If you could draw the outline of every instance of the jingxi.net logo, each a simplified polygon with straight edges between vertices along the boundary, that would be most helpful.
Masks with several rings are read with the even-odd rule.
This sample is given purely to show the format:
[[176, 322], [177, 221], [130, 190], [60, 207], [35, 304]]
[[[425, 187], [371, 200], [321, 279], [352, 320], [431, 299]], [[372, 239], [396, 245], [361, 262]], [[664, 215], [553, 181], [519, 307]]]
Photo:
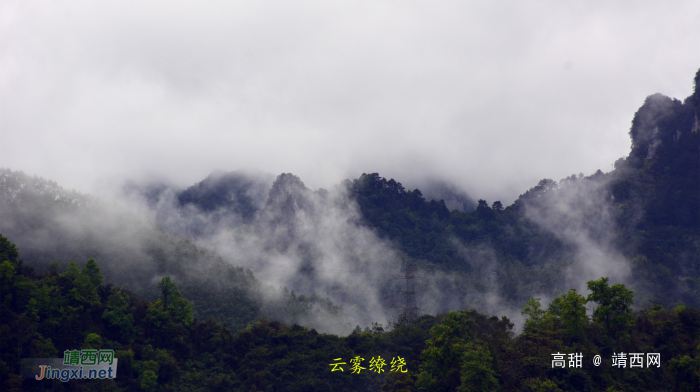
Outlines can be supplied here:
[[82, 350], [65, 350], [63, 359], [57, 358], [31, 358], [22, 360], [22, 373], [25, 378], [33, 378], [37, 380], [50, 379], [56, 379], [66, 382], [72, 379], [111, 379], [116, 378], [118, 359], [114, 357], [114, 350], [84, 349]]

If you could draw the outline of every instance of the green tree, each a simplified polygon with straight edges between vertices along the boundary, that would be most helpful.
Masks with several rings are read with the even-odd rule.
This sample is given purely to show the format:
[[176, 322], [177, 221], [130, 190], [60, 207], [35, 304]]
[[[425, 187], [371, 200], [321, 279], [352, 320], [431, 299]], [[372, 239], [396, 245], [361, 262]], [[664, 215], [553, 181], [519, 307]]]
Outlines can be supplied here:
[[186, 325], [190, 325], [193, 321], [193, 313], [192, 304], [182, 296], [176, 285], [172, 282], [171, 278], [166, 276], [161, 281], [158, 285], [158, 287], [161, 291], [161, 297], [152, 306], [160, 307], [174, 318]]
[[80, 270], [77, 263], [75, 262], [70, 262], [62, 276], [72, 282], [74, 280], [79, 276], [80, 272]]
[[389, 372], [385, 378], [385, 383], [381, 386], [381, 390], [385, 392], [411, 392], [415, 390], [415, 384], [411, 377], [407, 373], [395, 372]]
[[107, 320], [110, 325], [119, 329], [121, 336], [127, 339], [131, 337], [134, 331], [134, 320], [133, 315], [128, 312], [128, 307], [127, 296], [118, 289], [114, 287], [107, 302], [107, 307], [102, 316], [103, 319]]
[[598, 280], [587, 282], [587, 286], [591, 293], [587, 298], [587, 302], [597, 302], [597, 306], [593, 314], [594, 320], [602, 324], [608, 334], [619, 341], [622, 338], [628, 336], [628, 332], [634, 324], [634, 318], [630, 310], [633, 303], [634, 294], [632, 290], [627, 289], [624, 284], [619, 283], [609, 286], [607, 277], [603, 277]]
[[93, 333], [89, 333], [86, 337], [83, 343], [82, 348], [83, 349], [101, 349], [102, 347], [102, 338], [97, 334]]
[[464, 365], [465, 355], [471, 348], [470, 342], [473, 338], [473, 333], [470, 327], [472, 320], [468, 311], [451, 311], [445, 316], [442, 323], [431, 328], [430, 333], [430, 338], [426, 343], [428, 347], [421, 353], [422, 364], [420, 365], [417, 386], [430, 391], [453, 391], [461, 384], [460, 372]]
[[700, 385], [700, 358], [693, 358], [688, 355], [683, 355], [672, 359], [669, 363], [669, 369], [674, 376], [677, 390], [682, 391], [696, 391]]
[[18, 261], [19, 254], [16, 245], [9, 241], [9, 239], [5, 237], [0, 234], [0, 261], [6, 260], [15, 265], [17, 265]]
[[151, 370], [147, 370], [143, 373], [140, 385], [142, 390], [149, 392], [155, 391], [157, 387], [157, 375]]
[[558, 299], [556, 308], [562, 325], [569, 336], [575, 339], [585, 339], [584, 329], [588, 321], [585, 305], [586, 303], [586, 298], [576, 292], [576, 290], [572, 288], [565, 294], [557, 298]]
[[487, 392], [497, 390], [499, 386], [495, 371], [493, 369], [493, 359], [488, 348], [481, 344], [472, 344], [470, 349], [465, 352], [462, 369], [461, 386], [456, 390], [459, 392]]
[[98, 289], [102, 286], [103, 278], [100, 272], [100, 268], [97, 265], [96, 260], [91, 258], [87, 262], [83, 268], [81, 272], [88, 277], [91, 283]]
[[58, 352], [50, 338], [46, 338], [41, 334], [37, 332], [31, 344], [31, 355], [36, 358], [55, 358], [58, 354]]
[[89, 307], [95, 304], [99, 303], [99, 299], [96, 288], [93, 284], [90, 277], [83, 272], [85, 271], [80, 271], [72, 282], [74, 287], [69, 291], [68, 295], [77, 305], [82, 306]]
[[540, 298], [531, 297], [521, 312], [521, 315], [525, 315], [528, 316], [525, 326], [526, 331], [540, 326], [541, 319], [545, 315], [546, 311], [541, 308]]
[[499, 201], [495, 201], [492, 205], [492, 209], [493, 209], [499, 212], [503, 212], [504, 208], [501, 202]]
[[11, 292], [12, 287], [15, 274], [15, 267], [8, 259], [0, 261], [0, 300], [7, 306], [9, 306], [12, 300], [13, 296]]

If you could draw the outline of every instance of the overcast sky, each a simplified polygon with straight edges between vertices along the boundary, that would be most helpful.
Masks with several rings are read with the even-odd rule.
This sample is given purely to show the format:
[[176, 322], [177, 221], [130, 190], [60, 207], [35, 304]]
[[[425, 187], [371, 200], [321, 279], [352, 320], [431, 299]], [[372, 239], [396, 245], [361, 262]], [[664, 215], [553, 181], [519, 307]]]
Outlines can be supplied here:
[[327, 187], [369, 171], [410, 184], [425, 176], [442, 176], [467, 190], [476, 198], [509, 202], [545, 177], [557, 180], [574, 173], [612, 170], [612, 162], [630, 152], [629, 123], [646, 96], [658, 92], [681, 99], [691, 94], [693, 74], [700, 66], [700, 1], [455, 1], [389, 1], [109, 2], [33, 2], [0, 1], [0, 166], [55, 180], [65, 187], [98, 194], [128, 178], [164, 177], [185, 186], [201, 180], [213, 170], [255, 169], [272, 173], [293, 172], [312, 188]]

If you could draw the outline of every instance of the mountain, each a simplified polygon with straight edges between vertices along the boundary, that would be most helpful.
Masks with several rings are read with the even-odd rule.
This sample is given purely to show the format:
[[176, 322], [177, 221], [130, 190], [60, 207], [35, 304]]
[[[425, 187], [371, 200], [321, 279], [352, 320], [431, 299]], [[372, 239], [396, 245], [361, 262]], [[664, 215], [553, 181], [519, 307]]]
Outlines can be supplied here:
[[170, 232], [195, 239], [210, 236], [223, 229], [231, 229], [253, 223], [264, 206], [274, 179], [272, 175], [260, 172], [235, 171], [231, 172], [215, 171], [200, 182], [185, 189], [167, 183], [155, 181], [141, 183], [127, 182], [122, 188], [124, 197], [144, 203], [152, 213], [152, 218], [156, 223]]
[[[612, 172], [570, 176], [559, 181], [543, 179], [509, 206], [480, 200], [472, 210], [467, 194], [436, 179], [429, 193], [449, 196], [451, 207], [443, 200], [428, 199], [419, 189], [407, 190], [401, 183], [372, 172], [329, 189], [311, 190], [294, 174], [269, 175], [243, 172], [216, 172], [185, 190], [159, 183], [126, 187], [128, 199], [145, 205], [146, 217], [130, 212], [126, 206], [110, 205], [88, 196], [62, 190], [57, 184], [7, 170], [0, 172], [0, 231], [23, 249], [23, 259], [44, 270], [53, 259], [62, 263], [94, 257], [104, 260], [105, 275], [130, 289], [139, 290], [167, 272], [184, 282], [183, 292], [200, 290], [198, 284], [205, 281], [214, 293], [245, 286], [249, 275], [273, 285], [290, 289], [289, 299], [301, 292], [305, 299], [327, 297], [363, 325], [383, 320], [401, 307], [402, 276], [407, 265], [415, 266], [419, 306], [429, 313], [474, 307], [481, 311], [504, 313], [518, 319], [521, 307], [532, 295], [552, 298], [572, 287], [583, 291], [587, 281], [605, 276], [627, 284], [637, 292], [637, 306], [666, 305], [700, 306], [700, 212], [699, 101], [696, 74], [694, 94], [681, 102], [658, 94], [648, 97], [633, 118], [630, 133], [632, 147], [629, 155], [617, 161]], [[263, 313], [261, 291], [256, 291], [246, 316], [231, 324], [239, 325]], [[197, 295], [195, 303], [207, 303], [207, 308], [218, 309], [215, 301]], [[228, 270], [239, 271], [233, 284], [224, 279]], [[224, 314], [196, 307], [202, 315]], [[279, 315], [285, 308], [270, 305]], [[124, 278], [136, 272], [137, 279]]]
[[[470, 309], [435, 315], [423, 315], [414, 322], [386, 331], [377, 323], [363, 331], [359, 326], [347, 336], [339, 336], [263, 318], [236, 332], [210, 318], [205, 321], [194, 321], [188, 301], [169, 278], [160, 279], [158, 298], [151, 302], [103, 280], [99, 264], [91, 259], [81, 268], [70, 262], [64, 270], [55, 265], [42, 275], [21, 261], [17, 247], [0, 234], [0, 384], [4, 390], [211, 391], [359, 391], [455, 391], [478, 387], [483, 390], [528, 391], [696, 390], [700, 383], [697, 337], [700, 332], [700, 311], [682, 306], [670, 310], [657, 305], [645, 311], [632, 313], [629, 307], [635, 294], [620, 284], [609, 286], [606, 279], [590, 282], [593, 300], [599, 306], [590, 321], [586, 313], [586, 299], [572, 290], [554, 299], [546, 310], [540, 308], [539, 300], [532, 298], [523, 309], [528, 318], [523, 334], [513, 334], [513, 325], [507, 317], [490, 317]], [[19, 358], [60, 358], [62, 352], [78, 349], [112, 349], [118, 362], [118, 377], [104, 379], [71, 379], [69, 370], [55, 374], [36, 370], [23, 380]], [[602, 366], [596, 366], [594, 360], [602, 358]]]
[[312, 325], [326, 315], [340, 323], [341, 310], [330, 301], [317, 295], [297, 297], [259, 281], [251, 271], [231, 264], [216, 253], [202, 248], [192, 240], [167, 231], [125, 205], [109, 203], [91, 196], [63, 189], [54, 182], [7, 169], [0, 169], [0, 232], [22, 249], [21, 258], [29, 265], [42, 272], [75, 262], [82, 264], [91, 257], [98, 261], [106, 278], [111, 282], [149, 298], [154, 298], [157, 292], [152, 284], [167, 275], [179, 284], [184, 295], [194, 302], [195, 317], [202, 319], [213, 317], [235, 330], [240, 329], [264, 314], [288, 322], [305, 322]]
[[[680, 101], [657, 94], [648, 97], [634, 116], [630, 131], [632, 146], [629, 156], [619, 159], [611, 172], [569, 176], [559, 181], [543, 179], [509, 206], [478, 200], [475, 208], [455, 208], [372, 172], [329, 189], [310, 190], [296, 175], [285, 173], [273, 180], [238, 172], [213, 174], [185, 191], [163, 183], [127, 187], [127, 204], [115, 204], [62, 188], [55, 182], [0, 168], [0, 385], [6, 390], [55, 388], [57, 380], [21, 380], [19, 358], [58, 357], [65, 349], [113, 348], [121, 366], [119, 380], [76, 380], [61, 385], [61, 389], [92, 390], [462, 390], [477, 386], [482, 390], [699, 390], [700, 298], [700, 69], [692, 96]], [[385, 332], [381, 323], [414, 289], [422, 294], [418, 301], [425, 315]], [[369, 366], [360, 374], [350, 373], [351, 361]], [[353, 330], [348, 320], [372, 326]], [[500, 318], [464, 308], [509, 315]], [[298, 324], [346, 335], [328, 335]], [[348, 365], [343, 372], [332, 372], [335, 365]], [[602, 367], [588, 360], [602, 356]], [[523, 325], [519, 335], [511, 319]], [[407, 366], [406, 372], [396, 371], [396, 364]], [[378, 364], [387, 365], [383, 375], [377, 369]]]
[[416, 189], [420, 189], [424, 198], [428, 201], [434, 200], [439, 202], [441, 199], [449, 210], [472, 211], [477, 207], [477, 201], [472, 198], [467, 192], [456, 185], [448, 181], [436, 178], [426, 178], [416, 183]]
[[700, 72], [696, 74], [694, 94], [682, 102], [657, 94], [648, 97], [633, 118], [630, 134], [633, 145], [628, 156], [617, 161], [614, 170], [608, 173], [599, 172], [587, 177], [573, 175], [558, 182], [546, 179], [520, 196], [511, 206], [505, 207], [480, 200], [475, 211], [448, 211], [442, 203], [424, 200], [420, 191], [406, 191], [400, 183], [382, 178], [377, 174], [364, 175], [348, 184], [367, 224], [383, 237], [391, 240], [410, 257], [423, 261], [423, 266], [436, 265], [451, 271], [463, 271], [468, 276], [483, 275], [483, 266], [464, 255], [485, 248], [494, 255], [489, 261], [495, 265], [495, 279], [485, 283], [495, 284], [497, 294], [518, 302], [537, 294], [551, 295], [572, 286], [580, 288], [586, 280], [602, 276], [613, 276], [630, 284], [641, 294], [639, 304], [643, 305], [651, 303], [699, 305], [700, 270], [700, 134], [698, 84]]

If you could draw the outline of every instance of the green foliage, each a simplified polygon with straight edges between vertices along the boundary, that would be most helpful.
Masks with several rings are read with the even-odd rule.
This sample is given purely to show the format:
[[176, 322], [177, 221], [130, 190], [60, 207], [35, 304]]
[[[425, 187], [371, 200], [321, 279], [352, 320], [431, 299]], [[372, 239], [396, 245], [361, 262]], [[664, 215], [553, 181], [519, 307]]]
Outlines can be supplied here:
[[69, 262], [66, 270], [62, 276], [71, 282], [78, 278], [79, 274], [80, 274], [80, 270], [76, 262]]
[[128, 312], [128, 296], [123, 292], [115, 288], [113, 288], [107, 302], [106, 308], [102, 316], [102, 318], [106, 320], [111, 327], [115, 328], [121, 336], [127, 339], [131, 337], [134, 333], [134, 316]]
[[156, 391], [158, 385], [157, 382], [157, 377], [155, 373], [151, 370], [146, 370], [143, 375], [140, 384], [140, 386], [143, 391], [150, 392]]
[[69, 291], [68, 296], [75, 305], [89, 307], [98, 303], [99, 301], [97, 292], [97, 288], [92, 282], [91, 277], [85, 274], [84, 271], [80, 271], [72, 282], [73, 289]]
[[[546, 229], [531, 218], [534, 212], [544, 221], [553, 221], [582, 233], [603, 247], [613, 246], [633, 262], [631, 286], [637, 290], [639, 303], [643, 306], [654, 303], [672, 307], [680, 303], [700, 308], [700, 267], [697, 262], [700, 252], [700, 180], [700, 136], [699, 128], [700, 106], [696, 93], [683, 102], [656, 94], [648, 97], [633, 119], [630, 134], [633, 146], [628, 156], [617, 161], [611, 173], [598, 172], [588, 177], [573, 175], [558, 182], [545, 178], [519, 197], [513, 204], [505, 208], [497, 201], [489, 208], [486, 200], [480, 200], [475, 211], [447, 211], [441, 202], [424, 200], [419, 190], [407, 191], [398, 181], [381, 178], [378, 173], [364, 174], [358, 179], [346, 183], [350, 193], [356, 199], [366, 223], [380, 235], [390, 239], [419, 266], [428, 269], [441, 268], [460, 275], [460, 280], [468, 282], [461, 290], [462, 295], [479, 286], [481, 273], [472, 263], [465, 263], [460, 246], [471, 247], [485, 245], [494, 251], [499, 280], [497, 290], [508, 301], [525, 302], [532, 292], [553, 294], [555, 290], [567, 290], [559, 282], [569, 264], [558, 260], [571, 260], [576, 256], [575, 245], [552, 232], [559, 229]], [[572, 215], [563, 217], [558, 205], [571, 200]]]
[[7, 261], [15, 265], [17, 264], [19, 253], [17, 249], [16, 245], [9, 241], [9, 239], [1, 235], [0, 236], [0, 261]]
[[528, 316], [525, 325], [525, 329], [528, 330], [539, 327], [542, 317], [547, 313], [541, 307], [540, 298], [531, 297], [520, 314]]
[[684, 355], [672, 359], [669, 363], [669, 369], [674, 374], [675, 384], [675, 388], [680, 391], [696, 391], [700, 385], [700, 358], [694, 358], [689, 355]]
[[391, 372], [386, 375], [384, 384], [382, 384], [381, 389], [384, 392], [410, 392], [415, 391], [415, 383], [413, 379], [406, 373], [396, 372]]
[[[181, 296], [180, 292], [175, 284], [171, 281], [170, 277], [164, 277], [158, 285], [161, 292], [161, 296], [159, 300], [155, 302], [152, 306], [162, 309], [176, 319], [187, 325], [191, 324], [193, 321], [193, 313], [191, 303]], [[154, 314], [157, 312], [155, 309]]]
[[577, 294], [575, 289], [570, 289], [567, 293], [554, 299], [550, 304], [548, 312], [558, 318], [569, 337], [578, 340], [584, 338], [584, 330], [587, 324], [588, 319], [585, 306], [586, 302], [586, 298], [579, 294]]
[[55, 358], [59, 357], [58, 352], [53, 343], [51, 339], [43, 337], [40, 333], [36, 333], [31, 343], [30, 353], [33, 357], [38, 358]]
[[536, 379], [532, 380], [528, 387], [527, 391], [538, 392], [562, 392], [562, 389], [558, 388], [557, 384], [551, 380], [547, 379], [544, 380]]
[[489, 350], [482, 344], [472, 344], [469, 350], [465, 351], [462, 369], [461, 386], [456, 390], [459, 392], [486, 392], [498, 390], [499, 386], [496, 373], [492, 367], [493, 359]]
[[[0, 299], [4, 304], [9, 305], [13, 297], [10, 290], [13, 285], [13, 279], [15, 275], [15, 268], [9, 260], [5, 259], [0, 262]], [[5, 237], [0, 236], [0, 239]]]
[[[55, 249], [36, 258], [47, 273], [40, 275], [20, 260], [16, 246], [0, 234], [0, 387], [20, 391], [19, 359], [59, 356], [64, 350], [85, 347], [114, 348], [120, 361], [120, 379], [104, 384], [80, 379], [60, 387], [70, 390], [377, 390], [501, 390], [551, 391], [570, 390], [697, 390], [700, 386], [698, 340], [700, 336], [700, 301], [700, 233], [699, 132], [692, 132], [700, 115], [697, 85], [694, 96], [684, 102], [651, 95], [635, 116], [630, 133], [633, 148], [628, 157], [615, 163], [615, 171], [554, 181], [545, 178], [509, 206], [480, 200], [475, 211], [449, 211], [440, 201], [426, 201], [419, 190], [406, 191], [400, 183], [370, 174], [345, 184], [359, 206], [365, 224], [398, 246], [403, 256], [421, 268], [438, 268], [455, 275], [457, 297], [484, 289], [484, 270], [470, 261], [469, 250], [487, 248], [496, 272], [497, 292], [509, 302], [526, 303], [522, 313], [528, 317], [523, 335], [514, 336], [510, 321], [467, 311], [421, 317], [415, 325], [403, 325], [385, 332], [379, 323], [344, 337], [323, 334], [289, 322], [320, 308], [337, 315], [341, 309], [321, 297], [288, 295], [273, 303], [263, 301], [265, 289], [247, 270], [231, 267], [214, 255], [199, 250], [193, 243], [151, 229], [143, 249], [150, 259], [141, 259], [116, 274], [111, 263], [107, 280], [127, 284], [149, 297], [153, 272], [168, 277], [159, 283], [160, 298], [151, 302], [105, 283], [96, 261], [90, 258], [82, 269], [70, 260], [83, 260], [95, 254], [120, 261], [133, 255], [125, 245], [118, 255], [105, 255], [86, 245], [101, 236], [77, 243], [59, 235]], [[568, 289], [555, 282], [569, 268], [573, 246], [531, 219], [532, 211], [545, 218], [556, 217], [558, 202], [568, 194], [581, 206], [592, 199], [592, 210], [577, 210], [574, 221], [586, 226], [595, 214], [614, 217], [610, 228], [583, 227], [591, 239], [619, 249], [632, 263], [631, 283], [643, 310], [633, 312], [634, 292], [620, 283], [609, 286], [607, 278], [587, 282], [591, 294], [585, 299], [573, 289], [554, 299], [545, 312], [533, 294]], [[4, 198], [0, 199], [0, 223], [24, 234], [42, 230], [43, 214], [78, 210], [93, 201], [80, 197], [54, 197], [55, 184], [32, 182], [43, 190], [21, 208]], [[373, 357], [405, 357], [409, 372], [392, 374], [329, 372], [328, 363], [334, 358]], [[623, 373], [605, 363], [613, 352], [660, 352], [663, 368]], [[583, 369], [551, 369], [551, 353], [583, 352]], [[7, 194], [7, 184], [19, 178], [3, 170], [0, 196]], [[209, 209], [225, 197], [225, 187], [212, 191]], [[215, 279], [204, 281], [189, 272], [201, 270], [204, 265]], [[587, 320], [585, 302], [596, 302], [592, 323]], [[604, 357], [604, 366], [596, 367], [586, 360], [597, 354]], [[265, 313], [287, 321], [289, 325], [259, 317]], [[15, 220], [10, 212], [23, 210], [27, 219]], [[243, 211], [252, 219], [256, 207], [251, 204]], [[184, 204], [198, 202], [194, 189]], [[17, 200], [29, 200], [25, 192]]]
[[414, 379], [410, 378], [418, 368], [429, 330], [435, 323], [434, 318], [427, 316], [421, 318], [415, 326], [402, 326], [399, 331], [383, 331], [379, 322], [373, 325], [373, 333], [352, 334], [346, 338], [323, 334], [297, 325], [287, 326], [276, 321], [260, 320], [237, 334], [210, 318], [203, 322], [190, 324], [177, 308], [178, 301], [184, 298], [171, 280], [163, 279], [160, 285], [163, 297], [152, 303], [140, 299], [128, 291], [107, 285], [98, 289], [97, 302], [87, 306], [74, 306], [76, 284], [93, 285], [89, 275], [75, 265], [62, 274], [56, 270], [40, 276], [25, 268], [6, 268], [6, 281], [13, 282], [6, 295], [24, 299], [23, 291], [30, 290], [28, 300], [0, 304], [0, 384], [7, 390], [19, 372], [19, 359], [33, 357], [57, 357], [67, 349], [90, 348], [112, 348], [119, 360], [119, 378], [108, 382], [104, 380], [75, 380], [62, 386], [70, 390], [186, 390], [190, 391], [249, 390], [379, 390], [386, 381], [387, 369], [381, 374], [364, 370], [361, 375], [350, 375], [348, 371], [331, 373], [328, 364], [333, 358], [341, 357], [347, 360], [356, 356], [368, 359], [380, 356], [389, 362], [399, 355], [405, 360], [408, 373], [396, 374], [394, 381], [397, 390], [413, 390]]
[[472, 346], [473, 334], [469, 326], [473, 323], [469, 312], [448, 312], [441, 324], [434, 326], [430, 331], [430, 338], [426, 343], [428, 347], [421, 354], [422, 362], [417, 382], [418, 387], [431, 391], [450, 391], [459, 386], [462, 381], [460, 374], [465, 365], [467, 352], [475, 350]]
[[587, 301], [597, 302], [597, 306], [593, 313], [594, 320], [604, 325], [605, 331], [614, 338], [619, 339], [624, 337], [628, 337], [628, 330], [634, 326], [634, 318], [631, 312], [631, 307], [634, 301], [634, 293], [623, 285], [619, 283], [609, 287], [607, 277], [600, 278], [602, 279], [587, 282], [587, 286], [591, 293], [588, 297]]
[[103, 278], [100, 272], [100, 270], [96, 263], [95, 259], [89, 259], [81, 271], [82, 274], [88, 277], [92, 285], [97, 289], [101, 288], [102, 284]]
[[[0, 304], [0, 374], [3, 390], [23, 384], [19, 375], [19, 358], [58, 357], [65, 349], [88, 348], [112, 348], [119, 360], [119, 378], [115, 380], [76, 380], [62, 386], [67, 390], [166, 390], [208, 391], [231, 390], [355, 391], [360, 390], [413, 391], [417, 388], [442, 391], [499, 390], [547, 391], [568, 390], [663, 390], [671, 385], [678, 390], [695, 390], [698, 384], [696, 339], [700, 329], [700, 311], [685, 306], [670, 310], [657, 306], [639, 314], [629, 313], [635, 322], [622, 346], [613, 348], [602, 325], [586, 323], [581, 340], [567, 335], [581, 325], [567, 320], [580, 320], [581, 297], [572, 290], [554, 300], [545, 315], [534, 297], [528, 302], [526, 314], [541, 321], [529, 323], [527, 333], [514, 337], [508, 318], [487, 317], [474, 311], [452, 312], [435, 317], [424, 315], [413, 324], [382, 332], [377, 322], [369, 332], [353, 333], [345, 337], [317, 333], [314, 329], [262, 319], [235, 333], [212, 319], [189, 324], [186, 319], [165, 308], [183, 297], [173, 282], [163, 279], [160, 285], [164, 296], [153, 303], [140, 299], [130, 292], [108, 285], [99, 287], [97, 301], [89, 306], [73, 307], [76, 279], [89, 278], [77, 283], [94, 286], [85, 269], [70, 268], [66, 273], [50, 272], [40, 276], [20, 265], [5, 269], [4, 281], [12, 282], [7, 294], [22, 300]], [[606, 366], [596, 367], [584, 360], [584, 369], [551, 369], [551, 352], [582, 352], [586, 359], [598, 354], [609, 357], [611, 349], [627, 352], [661, 352], [663, 369], [636, 372], [634, 377], [620, 379], [617, 369]], [[406, 362], [406, 373], [388, 372], [380, 374], [364, 369], [360, 375], [330, 371], [329, 363], [340, 357], [345, 362], [357, 356], [365, 359], [364, 368], [371, 358], [380, 356], [388, 361], [400, 355]], [[614, 307], [614, 296], [627, 292], [609, 287], [613, 298], [608, 303]], [[603, 293], [606, 285], [598, 284]]]
[[[92, 278], [104, 274], [104, 279], [127, 288], [145, 298], [154, 299], [158, 294], [151, 282], [156, 277], [169, 276], [176, 282], [183, 295], [193, 302], [193, 315], [204, 320], [211, 316], [237, 330], [260, 317], [267, 298], [273, 296], [270, 289], [257, 280], [251, 272], [232, 266], [217, 255], [199, 248], [190, 240], [170, 234], [127, 209], [105, 203], [85, 195], [65, 190], [53, 182], [6, 169], [0, 169], [0, 233], [31, 246], [32, 252], [25, 255], [25, 261], [42, 272], [47, 270], [58, 277], [61, 264], [71, 283], [78, 277], [80, 266], [70, 263], [77, 260], [86, 260], [97, 255], [102, 271], [95, 271], [93, 262], [89, 261], [84, 268], [87, 275]], [[15, 268], [19, 268], [18, 251], [4, 236], [1, 247], [13, 261]], [[69, 305], [74, 308], [88, 306], [85, 302], [94, 302], [89, 298], [81, 298], [78, 294]], [[40, 246], [31, 245], [37, 236], [41, 234]], [[99, 290], [101, 281], [90, 281]], [[70, 217], [70, 225], [66, 223], [66, 217]]]
[[86, 337], [81, 347], [83, 349], [101, 349], [102, 347], [102, 338], [97, 334], [93, 333], [89, 333]]

